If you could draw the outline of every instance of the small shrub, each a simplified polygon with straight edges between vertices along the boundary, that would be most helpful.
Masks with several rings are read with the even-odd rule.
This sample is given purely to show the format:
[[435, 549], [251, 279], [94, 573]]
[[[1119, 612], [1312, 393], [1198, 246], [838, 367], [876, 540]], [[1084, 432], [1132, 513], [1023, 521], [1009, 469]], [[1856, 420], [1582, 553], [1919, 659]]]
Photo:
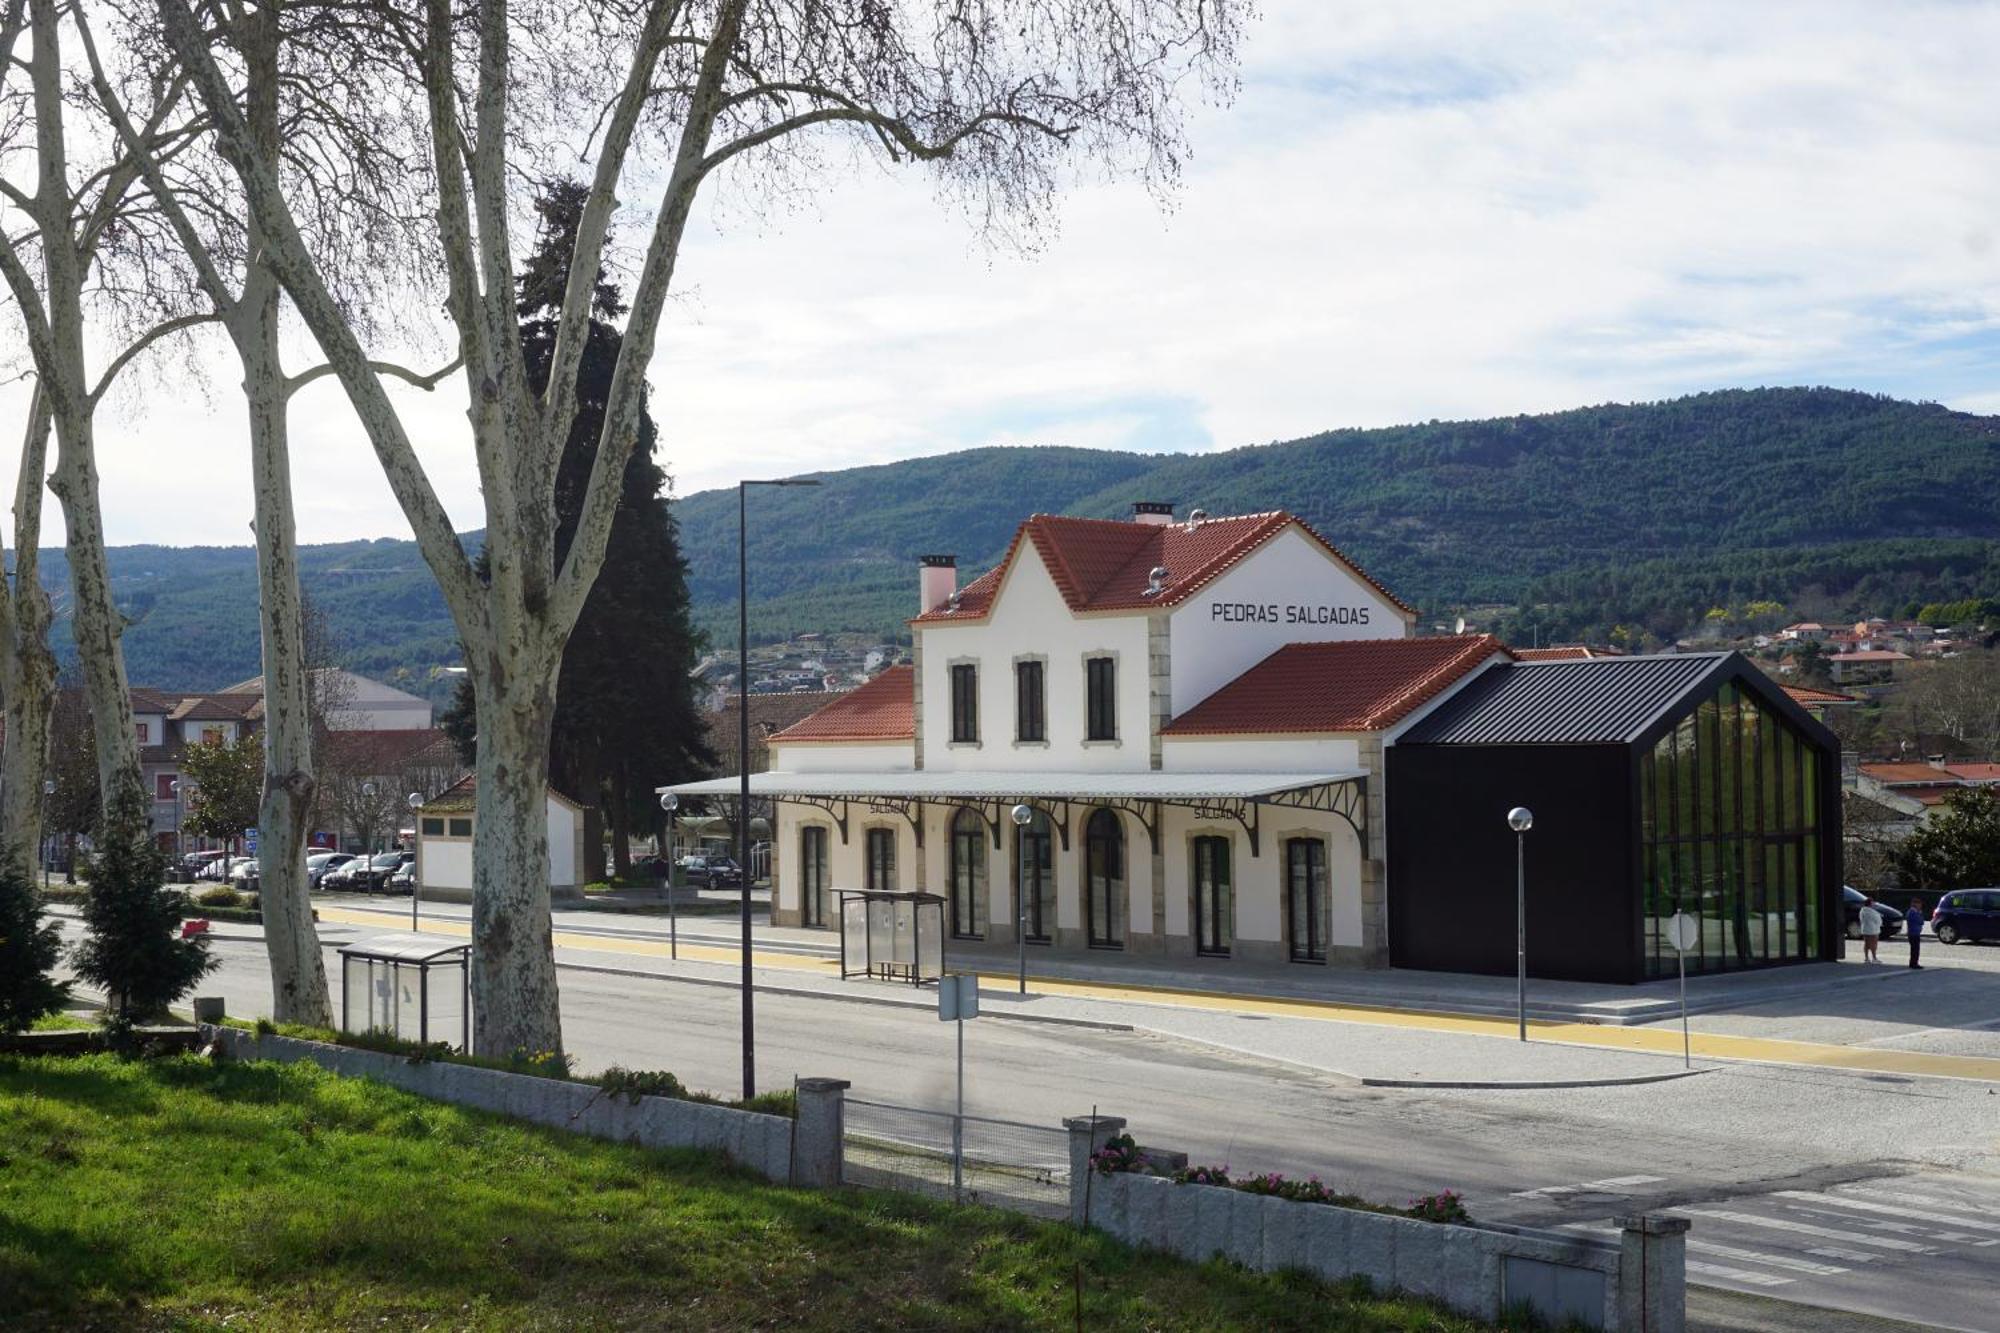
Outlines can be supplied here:
[[1344, 1204], [1350, 1198], [1326, 1187], [1316, 1176], [1303, 1180], [1294, 1180], [1272, 1172], [1234, 1182], [1235, 1188], [1250, 1193], [1275, 1196], [1293, 1201], [1327, 1204]]
[[58, 1012], [66, 1002], [68, 987], [55, 981], [52, 974], [62, 952], [60, 929], [56, 922], [44, 919], [33, 881], [17, 858], [0, 857], [0, 962], [0, 1033], [26, 1030], [43, 1017]]
[[738, 1109], [792, 1119], [797, 1119], [797, 1096], [794, 1089], [787, 1088], [758, 1094], [748, 1099], [740, 1099], [730, 1104]]
[[571, 1058], [567, 1053], [547, 1050], [532, 1052], [518, 1047], [508, 1058], [504, 1067], [510, 1071], [554, 1079], [568, 1080], [573, 1077]]
[[1090, 1164], [1099, 1174], [1135, 1173], [1150, 1174], [1151, 1162], [1140, 1149], [1131, 1135], [1120, 1133], [1109, 1139], [1104, 1146], [1091, 1154]]
[[202, 907], [217, 908], [233, 908], [245, 906], [245, 896], [227, 886], [216, 886], [203, 890], [195, 896], [195, 902]]
[[1472, 1220], [1463, 1203], [1462, 1196], [1454, 1191], [1446, 1190], [1435, 1194], [1425, 1195], [1411, 1201], [1407, 1211], [1408, 1215], [1416, 1219], [1449, 1224], [1469, 1224]]
[[597, 1084], [607, 1094], [622, 1095], [635, 1104], [644, 1096], [657, 1096], [685, 1100], [689, 1094], [679, 1079], [671, 1072], [629, 1070], [619, 1066], [606, 1068]]
[[1175, 1183], [1186, 1184], [1197, 1184], [1228, 1187], [1232, 1183], [1226, 1165], [1189, 1166], [1178, 1170], [1171, 1176]]

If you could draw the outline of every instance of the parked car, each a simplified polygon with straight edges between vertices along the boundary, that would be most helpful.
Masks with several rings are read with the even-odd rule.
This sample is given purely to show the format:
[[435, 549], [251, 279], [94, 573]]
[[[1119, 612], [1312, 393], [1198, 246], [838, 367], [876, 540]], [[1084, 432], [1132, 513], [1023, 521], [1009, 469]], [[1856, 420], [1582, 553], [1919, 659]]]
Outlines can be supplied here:
[[186, 853], [177, 859], [176, 870], [180, 882], [189, 882], [196, 879], [203, 868], [226, 857], [226, 853], [220, 850], [209, 850]]
[[679, 864], [687, 884], [699, 887], [717, 887], [732, 886], [742, 883], [742, 873], [736, 862], [730, 857], [699, 854], [692, 854], [682, 858]]
[[376, 855], [364, 861], [358, 860], [351, 864], [348, 886], [352, 891], [372, 893], [389, 891], [387, 882], [392, 874], [403, 864], [414, 861], [414, 852], [388, 851]]
[[309, 886], [314, 889], [325, 887], [326, 877], [332, 872], [354, 861], [356, 857], [352, 854], [340, 852], [320, 852], [308, 856], [306, 864]]
[[1940, 942], [1949, 945], [1970, 941], [2000, 941], [2000, 887], [1949, 891], [1939, 899], [1930, 918], [1933, 933]]
[[230, 884], [235, 870], [252, 858], [235, 856], [217, 858], [201, 868], [197, 876], [197, 880]]
[[[1850, 886], [1843, 887], [1846, 938], [1853, 940], [1861, 938], [1859, 923], [1859, 912], [1863, 904], [1868, 901], [1868, 896]], [[1904, 922], [1901, 913], [1882, 900], [1876, 899], [1877, 910], [1882, 916], [1881, 938], [1893, 938], [1903, 930]]]
[[241, 858], [231, 868], [228, 881], [231, 887], [240, 892], [255, 894], [260, 892], [260, 861], [255, 858]]
[[385, 880], [385, 891], [394, 894], [413, 894], [416, 887], [416, 867], [414, 855], [405, 853], [406, 858]]

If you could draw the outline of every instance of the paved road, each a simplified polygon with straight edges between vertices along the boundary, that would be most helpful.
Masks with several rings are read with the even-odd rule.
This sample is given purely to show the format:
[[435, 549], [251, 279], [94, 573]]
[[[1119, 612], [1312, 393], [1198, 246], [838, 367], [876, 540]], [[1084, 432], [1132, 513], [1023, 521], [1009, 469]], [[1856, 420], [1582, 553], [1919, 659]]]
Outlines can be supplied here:
[[[1493, 1093], [1362, 1088], [1297, 1067], [1157, 1036], [993, 1020], [976, 1024], [968, 1036], [968, 1110], [1043, 1126], [1094, 1109], [1127, 1117], [1142, 1142], [1189, 1151], [1193, 1160], [1319, 1176], [1369, 1197], [1396, 1201], [1444, 1187], [1463, 1190], [1476, 1216], [1546, 1226], [1600, 1227], [1629, 1209], [1676, 1207], [1696, 1214], [1693, 1280], [1710, 1286], [1982, 1333], [2000, 1333], [2000, 1303], [1979, 1296], [1999, 1287], [2000, 1225], [2000, 1098], [1989, 1084], [1744, 1065], [1651, 1087]], [[852, 1080], [857, 1098], [943, 1108], [951, 1096], [951, 1030], [925, 1011], [764, 994], [758, 998], [758, 1069], [762, 1087], [784, 1085], [795, 1075], [835, 1074]], [[727, 989], [565, 970], [563, 988], [566, 1040], [582, 1067], [671, 1068], [691, 1086], [734, 1091], [740, 1071], [736, 993]], [[222, 969], [203, 989], [225, 995], [240, 1015], [268, 1006], [268, 975], [260, 941], [221, 940]]]

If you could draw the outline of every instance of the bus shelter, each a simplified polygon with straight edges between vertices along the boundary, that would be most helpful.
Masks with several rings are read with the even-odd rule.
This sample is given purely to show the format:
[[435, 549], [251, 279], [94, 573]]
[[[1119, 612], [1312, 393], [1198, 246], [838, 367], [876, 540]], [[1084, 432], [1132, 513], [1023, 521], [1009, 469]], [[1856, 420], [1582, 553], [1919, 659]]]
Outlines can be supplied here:
[[940, 895], [918, 892], [837, 890], [840, 900], [841, 974], [843, 979], [856, 975], [921, 984], [943, 974], [944, 898]]
[[350, 1032], [378, 1031], [427, 1045], [435, 1039], [446, 1040], [455, 1027], [458, 1050], [469, 1050], [469, 944], [408, 932], [377, 936], [340, 947], [343, 1030]]

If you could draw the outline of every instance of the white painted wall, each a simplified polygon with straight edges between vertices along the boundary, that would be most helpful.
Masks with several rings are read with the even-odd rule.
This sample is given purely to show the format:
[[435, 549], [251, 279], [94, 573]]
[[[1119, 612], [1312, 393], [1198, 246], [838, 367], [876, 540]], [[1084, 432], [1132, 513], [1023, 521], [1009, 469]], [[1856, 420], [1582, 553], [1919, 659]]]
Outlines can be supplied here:
[[1324, 547], [1294, 523], [1173, 611], [1170, 623], [1172, 660], [1170, 703], [1177, 717], [1287, 643], [1407, 637], [1412, 630], [1402, 611], [1336, 561]]
[[1359, 767], [1359, 744], [1355, 739], [1338, 737], [1247, 737], [1221, 736], [1210, 738], [1165, 738], [1162, 748], [1162, 769], [1169, 772], [1323, 773]]
[[469, 891], [472, 885], [472, 842], [468, 839], [420, 838], [418, 845], [417, 877], [424, 887], [456, 888]]
[[778, 771], [793, 772], [853, 772], [914, 771], [914, 746], [910, 740], [878, 743], [799, 742], [770, 745], [771, 768]]
[[[575, 887], [585, 882], [582, 840], [582, 812], [551, 793], [545, 800], [549, 851], [549, 882], [552, 887]], [[417, 875], [423, 887], [470, 890], [473, 884], [472, 839], [420, 835], [417, 840]], [[443, 818], [467, 818], [465, 811]], [[476, 825], [477, 812], [470, 814]]]
[[166, 739], [166, 720], [163, 714], [155, 714], [139, 713], [134, 715], [135, 727], [143, 725], [145, 730], [141, 745], [150, 745], [155, 746], [164, 744]]
[[[927, 771], [1143, 771], [1150, 767], [1148, 620], [1145, 612], [1073, 616], [1032, 544], [1022, 544], [985, 620], [913, 626], [920, 639], [924, 766]], [[1117, 658], [1117, 741], [1085, 742], [1085, 657], [1105, 652]], [[1023, 653], [1045, 657], [1046, 743], [1016, 742], [1014, 659]], [[949, 666], [968, 660], [979, 666], [979, 744], [952, 745]]]
[[582, 840], [582, 812], [554, 795], [546, 797], [546, 812], [550, 870], [550, 882], [553, 887], [575, 887], [593, 877], [585, 873]]

